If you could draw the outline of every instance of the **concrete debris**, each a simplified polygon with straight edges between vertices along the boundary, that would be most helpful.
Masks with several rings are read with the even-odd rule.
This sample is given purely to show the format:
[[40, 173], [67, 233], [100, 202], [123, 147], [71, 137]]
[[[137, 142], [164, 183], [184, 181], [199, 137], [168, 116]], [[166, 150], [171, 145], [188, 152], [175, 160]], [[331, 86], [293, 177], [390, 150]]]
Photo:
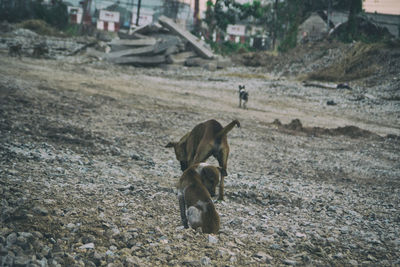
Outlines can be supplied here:
[[206, 49], [205, 43], [204, 41], [196, 37], [189, 32], [183, 29], [173, 22], [173, 20], [168, 18], [164, 16], [159, 17], [159, 22], [174, 33], [177, 34], [181, 37], [188, 41], [193, 47], [198, 54], [202, 57], [207, 59], [211, 59], [214, 58], [214, 53], [213, 55], [212, 51], [207, 48]]
[[123, 30], [117, 33], [111, 33], [100, 31], [93, 37], [83, 37], [65, 38], [40, 35], [28, 29], [15, 29], [11, 31], [3, 31], [0, 37], [0, 50], [7, 50], [10, 56], [27, 56], [37, 58], [58, 59], [69, 56], [85, 56], [91, 60], [104, 61], [116, 64], [124, 64], [138, 66], [156, 66], [168, 64], [183, 66], [192, 66], [201, 67], [210, 71], [225, 68], [232, 65], [230, 59], [220, 57], [215, 57], [213, 53], [203, 40], [199, 39], [173, 22], [174, 21], [163, 16], [159, 18], [160, 23], [153, 23], [139, 27], [131, 31]]
[[[162, 64], [176, 64], [190, 66], [199, 66], [211, 70], [217, 69], [217, 67], [222, 68], [229, 65], [223, 63], [219, 64], [217, 60], [211, 60], [215, 57], [213, 53], [206, 45], [204, 41], [198, 38], [182, 28], [167, 17], [161, 16], [158, 23], [154, 23], [139, 27], [132, 31], [128, 32], [123, 32], [119, 34], [119, 39], [112, 40], [109, 44], [111, 47], [111, 52], [104, 57], [112, 63], [121, 64], [143, 65], [152, 66]], [[198, 60], [195, 56], [198, 56]]]

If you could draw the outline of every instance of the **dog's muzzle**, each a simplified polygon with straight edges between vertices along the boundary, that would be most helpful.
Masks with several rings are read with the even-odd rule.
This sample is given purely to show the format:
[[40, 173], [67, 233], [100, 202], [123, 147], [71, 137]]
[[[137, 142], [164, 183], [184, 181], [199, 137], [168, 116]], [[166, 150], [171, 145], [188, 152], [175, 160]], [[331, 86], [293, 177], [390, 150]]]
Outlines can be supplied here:
[[213, 190], [209, 192], [211, 197], [215, 197], [216, 196], [215, 191], [216, 190]]

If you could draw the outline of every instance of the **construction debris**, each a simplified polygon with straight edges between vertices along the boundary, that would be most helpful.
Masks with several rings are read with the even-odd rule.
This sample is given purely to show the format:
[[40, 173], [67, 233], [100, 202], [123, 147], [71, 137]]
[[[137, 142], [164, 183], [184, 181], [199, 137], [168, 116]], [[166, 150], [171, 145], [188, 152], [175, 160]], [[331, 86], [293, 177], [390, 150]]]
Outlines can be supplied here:
[[349, 85], [348, 83], [341, 83], [337, 84], [327, 83], [317, 83], [313, 82], [303, 81], [303, 86], [308, 87], [317, 87], [327, 89], [346, 89], [350, 90], [352, 89]]
[[[0, 50], [7, 50], [11, 56], [31, 56], [37, 58], [43, 57], [56, 59], [67, 56], [75, 56], [82, 55], [116, 64], [125, 64], [137, 66], [148, 66], [152, 67], [165, 64], [169, 64], [200, 67], [211, 71], [228, 67], [232, 65], [230, 59], [219, 56], [215, 56], [206, 43], [178, 25], [169, 18], [162, 16], [158, 22], [145, 25], [132, 30], [121, 30], [117, 33], [110, 33], [102, 31], [97, 32], [95, 37], [64, 38], [40, 35], [25, 29], [18, 29], [8, 33], [0, 35]], [[16, 46], [17, 42], [21, 46]]]
[[113, 39], [108, 44], [111, 48], [111, 53], [105, 54], [104, 58], [110, 62], [118, 64], [129, 64], [143, 66], [153, 66], [161, 64], [176, 64], [190, 66], [199, 66], [211, 70], [226, 67], [230, 65], [230, 61], [222, 58], [216, 58], [212, 51], [207, 47], [206, 43], [181, 27], [165, 16], [161, 16], [158, 23], [153, 23], [142, 26], [128, 32], [123, 32], [119, 33], [119, 39]]
[[183, 29], [173, 22], [173, 20], [166, 17], [162, 15], [159, 19], [159, 21], [162, 25], [186, 40], [189, 42], [200, 56], [207, 59], [211, 59], [214, 58], [214, 54], [210, 50], [205, 47], [205, 45], [204, 41], [196, 37], [189, 32]]

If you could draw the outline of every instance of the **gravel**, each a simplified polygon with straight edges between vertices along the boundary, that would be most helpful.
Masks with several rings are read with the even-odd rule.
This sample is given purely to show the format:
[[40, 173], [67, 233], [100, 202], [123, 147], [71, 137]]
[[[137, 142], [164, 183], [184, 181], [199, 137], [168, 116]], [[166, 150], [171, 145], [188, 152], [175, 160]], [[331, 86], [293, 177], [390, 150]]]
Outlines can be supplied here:
[[[400, 238], [399, 187], [400, 167], [399, 119], [400, 101], [386, 99], [377, 92], [368, 92], [375, 97], [354, 101], [354, 96], [362, 93], [364, 88], [356, 86], [352, 91], [307, 88], [291, 78], [271, 76], [260, 77], [260, 69], [237, 67], [212, 72], [198, 68], [170, 67], [154, 69], [114, 66], [99, 62], [81, 64], [69, 59], [50, 60], [26, 58], [19, 60], [0, 53], [0, 266], [195, 266], [336, 265], [343, 266], [374, 265], [391, 266], [400, 264]], [[221, 218], [221, 229], [218, 235], [207, 235], [181, 226], [175, 185], [181, 173], [173, 152], [163, 147], [169, 142], [177, 140], [198, 123], [214, 117], [224, 125], [237, 117], [243, 127], [233, 129], [228, 136], [231, 149], [225, 186], [226, 200], [214, 203]], [[238, 109], [237, 86], [244, 81], [250, 93], [249, 110]], [[354, 126], [351, 131], [315, 131], [316, 127], [323, 129], [336, 129], [348, 125]], [[339, 105], [327, 107], [326, 99], [333, 99]]]

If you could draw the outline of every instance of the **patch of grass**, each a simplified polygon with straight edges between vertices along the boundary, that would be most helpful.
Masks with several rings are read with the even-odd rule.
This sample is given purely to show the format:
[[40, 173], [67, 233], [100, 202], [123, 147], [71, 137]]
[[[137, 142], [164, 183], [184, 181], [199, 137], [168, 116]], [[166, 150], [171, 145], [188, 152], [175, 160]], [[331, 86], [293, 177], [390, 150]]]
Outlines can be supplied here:
[[367, 44], [359, 42], [350, 50], [344, 55], [342, 60], [339, 62], [317, 71], [310, 74], [307, 77], [308, 80], [330, 81], [335, 82], [339, 82], [355, 80], [367, 77], [372, 75], [379, 70], [379, 63], [375, 60], [380, 57], [380, 51], [386, 46], [383, 43]]
[[214, 51], [219, 54], [226, 55], [230, 55], [236, 53], [244, 53], [255, 50], [248, 45], [249, 44], [236, 43], [228, 41], [226, 41], [222, 43], [213, 43], [215, 42], [210, 43], [210, 45], [213, 50]]
[[75, 36], [79, 36], [80, 34], [80, 25], [75, 24], [71, 24], [69, 25], [68, 25], [66, 29], [64, 31], [65, 35], [72, 37]]

